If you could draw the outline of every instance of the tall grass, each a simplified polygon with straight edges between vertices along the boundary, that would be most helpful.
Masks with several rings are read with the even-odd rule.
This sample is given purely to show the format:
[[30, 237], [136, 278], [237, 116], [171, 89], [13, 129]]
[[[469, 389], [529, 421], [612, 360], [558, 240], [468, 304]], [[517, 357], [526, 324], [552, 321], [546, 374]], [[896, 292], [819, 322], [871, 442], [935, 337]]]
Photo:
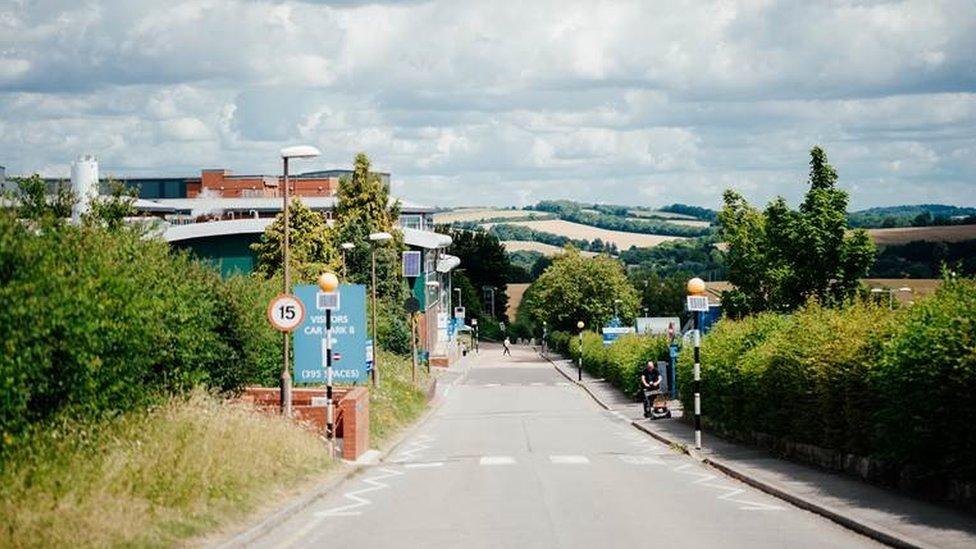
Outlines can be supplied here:
[[166, 546], [243, 515], [277, 491], [330, 466], [325, 447], [313, 434], [278, 417], [256, 412], [248, 406], [221, 401], [199, 390], [148, 410], [128, 413], [109, 421], [79, 425], [64, 417], [48, 429], [35, 434], [33, 443], [6, 462], [0, 476], [0, 547], [101, 546]]
[[370, 429], [371, 445], [375, 447], [383, 444], [396, 431], [414, 421], [425, 410], [427, 402], [426, 393], [432, 381], [425, 367], [418, 365], [417, 372], [417, 385], [411, 382], [411, 359], [380, 350], [380, 388], [370, 391]]

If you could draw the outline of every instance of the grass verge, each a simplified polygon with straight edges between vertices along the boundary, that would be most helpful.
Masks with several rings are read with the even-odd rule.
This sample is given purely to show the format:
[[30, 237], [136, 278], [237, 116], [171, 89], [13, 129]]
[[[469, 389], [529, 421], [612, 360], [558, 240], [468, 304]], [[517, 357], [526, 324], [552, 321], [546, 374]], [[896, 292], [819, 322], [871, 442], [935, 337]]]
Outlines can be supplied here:
[[417, 419], [427, 407], [426, 393], [433, 380], [423, 365], [417, 367], [417, 384], [411, 382], [411, 360], [381, 350], [379, 355], [380, 363], [380, 388], [370, 390], [370, 435], [371, 443], [374, 447], [382, 445], [396, 432]]
[[289, 487], [329, 466], [325, 447], [313, 434], [280, 418], [210, 396], [204, 391], [193, 391], [189, 396], [176, 398], [150, 410], [130, 413], [107, 422], [78, 425], [67, 420], [34, 436], [34, 444], [5, 462], [0, 477], [0, 547], [97, 546], [171, 546], [189, 537], [241, 517], [271, 497], [279, 489]]

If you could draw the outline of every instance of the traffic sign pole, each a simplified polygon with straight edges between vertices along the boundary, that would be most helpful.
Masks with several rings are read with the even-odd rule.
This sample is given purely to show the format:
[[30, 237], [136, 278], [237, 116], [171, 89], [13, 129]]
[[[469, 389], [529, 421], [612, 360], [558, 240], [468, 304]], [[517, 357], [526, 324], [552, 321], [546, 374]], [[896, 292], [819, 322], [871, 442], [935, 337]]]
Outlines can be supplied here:
[[331, 308], [326, 308], [326, 335], [325, 339], [326, 369], [326, 377], [327, 385], [326, 389], [327, 409], [326, 427], [327, 431], [327, 438], [329, 442], [330, 457], [335, 457], [334, 444], [334, 413], [333, 390], [333, 367], [332, 338], [332, 312]]

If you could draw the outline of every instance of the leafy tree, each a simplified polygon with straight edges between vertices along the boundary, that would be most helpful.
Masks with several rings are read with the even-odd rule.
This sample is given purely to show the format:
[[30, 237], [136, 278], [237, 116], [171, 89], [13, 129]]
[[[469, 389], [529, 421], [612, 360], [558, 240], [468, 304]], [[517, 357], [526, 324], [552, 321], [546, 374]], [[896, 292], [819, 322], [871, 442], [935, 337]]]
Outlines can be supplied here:
[[721, 234], [729, 249], [726, 259], [730, 281], [737, 289], [723, 293], [723, 306], [733, 316], [768, 310], [789, 311], [814, 298], [826, 305], [835, 305], [855, 297], [861, 276], [865, 276], [874, 259], [875, 248], [864, 230], [849, 231], [846, 210], [848, 198], [846, 192], [836, 188], [837, 175], [820, 146], [811, 150], [809, 189], [798, 211], [791, 210], [781, 197], [773, 201], [760, 213], [735, 191], [729, 190], [724, 193], [725, 206], [720, 214]]
[[19, 187], [15, 197], [19, 203], [18, 217], [30, 220], [60, 222], [70, 217], [77, 198], [69, 183], [60, 180], [55, 186], [52, 193], [49, 193], [47, 182], [37, 173], [21, 178], [10, 178]]
[[676, 316], [684, 319], [686, 316], [685, 305], [687, 293], [686, 286], [687, 282], [694, 274], [686, 272], [678, 272], [663, 276], [655, 270], [646, 268], [641, 268], [633, 271], [630, 277], [631, 282], [640, 294], [641, 308], [646, 308], [648, 316]]
[[622, 318], [634, 318], [639, 304], [639, 296], [626, 277], [623, 267], [619, 262], [607, 256], [598, 256], [594, 258], [584, 258], [578, 251], [570, 249], [564, 254], [555, 258], [553, 263], [531, 287], [523, 299], [527, 300], [526, 309], [535, 324], [545, 321], [552, 330], [576, 331], [576, 322], [583, 320], [588, 328], [596, 328], [603, 325], [613, 316], [615, 300], [619, 300], [618, 311]]
[[508, 302], [506, 289], [511, 271], [511, 264], [503, 246], [497, 237], [483, 230], [469, 230], [451, 229], [448, 233], [452, 239], [452, 243], [447, 252], [458, 257], [469, 281], [480, 292], [485, 286], [495, 288], [494, 295], [496, 316], [500, 319], [504, 317]]
[[[389, 187], [382, 182], [378, 174], [371, 172], [371, 163], [366, 153], [360, 153], [355, 156], [353, 174], [340, 180], [335, 211], [335, 245], [347, 242], [354, 244], [354, 248], [345, 252], [347, 276], [352, 282], [369, 284], [371, 280], [371, 249], [376, 246], [377, 292], [379, 296], [393, 303], [399, 304], [405, 295], [403, 280], [399, 264], [401, 252], [404, 248], [402, 232], [395, 230], [400, 213], [399, 200], [391, 203]], [[369, 233], [388, 232], [393, 236], [393, 240], [383, 243], [374, 243], [368, 240]]]
[[[324, 270], [338, 271], [340, 264], [333, 230], [329, 227], [325, 218], [319, 213], [313, 211], [297, 198], [291, 202], [289, 209], [289, 243], [292, 272], [297, 279], [311, 281]], [[283, 265], [284, 216], [283, 211], [264, 232], [259, 242], [252, 244], [251, 248], [257, 253], [256, 271], [267, 278], [281, 274]]]
[[90, 201], [90, 209], [85, 218], [85, 222], [103, 225], [110, 230], [117, 230], [123, 227], [127, 218], [135, 215], [136, 211], [134, 205], [139, 192], [134, 188], [127, 187], [122, 183], [115, 180], [109, 180], [109, 195], [99, 196]]

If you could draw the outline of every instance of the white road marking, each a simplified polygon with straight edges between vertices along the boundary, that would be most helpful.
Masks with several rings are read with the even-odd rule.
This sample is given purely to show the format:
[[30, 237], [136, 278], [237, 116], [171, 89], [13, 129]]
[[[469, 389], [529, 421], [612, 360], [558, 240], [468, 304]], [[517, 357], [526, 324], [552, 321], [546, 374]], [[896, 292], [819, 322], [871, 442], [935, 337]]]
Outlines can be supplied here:
[[586, 456], [578, 455], [550, 455], [549, 458], [553, 464], [589, 464], [590, 462]]
[[660, 465], [665, 465], [665, 461], [654, 457], [642, 455], [621, 455], [617, 457], [623, 462], [634, 465], [647, 465], [651, 464]]
[[529, 384], [532, 386], [541, 386], [545, 385], [545, 383], [539, 382], [534, 382]]
[[762, 511], [777, 511], [785, 509], [779, 506], [741, 499], [734, 498], [745, 491], [744, 490], [720, 484], [710, 483], [717, 476], [706, 473], [690, 471], [684, 471], [693, 465], [687, 463], [672, 469], [675, 471], [688, 475], [699, 477], [693, 484], [700, 484], [715, 489], [724, 491], [725, 493], [715, 498], [740, 504], [738, 508], [741, 510]]
[[444, 466], [444, 462], [423, 462], [421, 463], [410, 463], [404, 464], [404, 468], [432, 468]]
[[399, 453], [390, 461], [393, 463], [403, 463], [409, 460], [416, 459], [418, 454], [430, 448], [430, 443], [435, 439], [431, 435], [422, 434], [414, 438], [410, 443], [408, 447]]
[[489, 384], [484, 384], [483, 387], [497, 387], [501, 386], [501, 384], [495, 383], [487, 383]]
[[371, 486], [346, 493], [342, 496], [354, 502], [345, 506], [341, 506], [315, 513], [315, 517], [355, 516], [361, 513], [360, 508], [370, 505], [372, 501], [361, 496], [372, 491], [384, 489], [390, 486], [381, 481], [388, 478], [403, 475], [404, 473], [391, 469], [385, 468], [380, 468], [376, 470], [385, 473], [365, 479], [362, 482]]
[[515, 459], [511, 457], [507, 456], [484, 456], [479, 459], [479, 464], [483, 466], [488, 465], [510, 465], [515, 463]]

